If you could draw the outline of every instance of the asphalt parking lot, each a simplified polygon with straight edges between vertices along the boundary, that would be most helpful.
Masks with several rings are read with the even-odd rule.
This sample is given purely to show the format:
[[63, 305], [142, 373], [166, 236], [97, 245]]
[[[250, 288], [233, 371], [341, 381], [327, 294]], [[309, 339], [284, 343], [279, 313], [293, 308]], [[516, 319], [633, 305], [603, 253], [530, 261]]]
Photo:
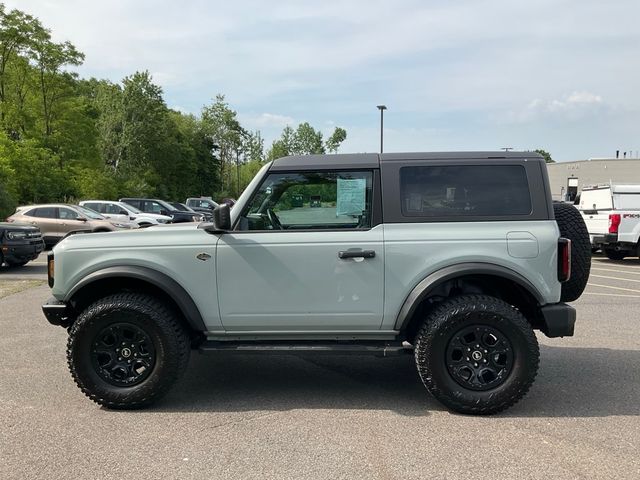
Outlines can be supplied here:
[[[185, 377], [163, 401], [148, 410], [127, 412], [103, 410], [85, 398], [70, 379], [65, 360], [66, 331], [47, 325], [39, 306], [50, 295], [45, 284], [0, 298], [0, 478], [162, 478], [325, 479], [502, 478], [640, 479], [640, 261], [631, 259], [615, 262], [595, 256], [589, 286], [577, 303], [578, 321], [574, 338], [548, 339], [540, 334], [541, 368], [530, 394], [512, 409], [493, 417], [471, 417], [449, 413], [427, 394], [419, 380], [410, 356], [382, 359], [365, 357], [193, 355]], [[21, 269], [0, 271], [0, 283], [45, 279], [46, 267], [43, 257]]]

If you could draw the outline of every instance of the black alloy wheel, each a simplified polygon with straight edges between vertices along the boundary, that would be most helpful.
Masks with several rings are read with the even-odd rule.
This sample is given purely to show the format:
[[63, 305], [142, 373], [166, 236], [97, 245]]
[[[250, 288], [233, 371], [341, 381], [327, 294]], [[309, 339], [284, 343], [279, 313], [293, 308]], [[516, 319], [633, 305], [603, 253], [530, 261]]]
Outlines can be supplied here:
[[101, 330], [95, 337], [92, 348], [91, 357], [93, 368], [100, 378], [115, 386], [133, 386], [145, 380], [151, 373], [155, 365], [156, 356], [153, 342], [148, 334], [142, 329], [132, 323], [117, 323], [108, 326]]
[[460, 330], [450, 339], [446, 353], [447, 368], [452, 378], [462, 386], [474, 390], [483, 391], [496, 387], [506, 380], [510, 373], [513, 365], [513, 352], [511, 343], [498, 329], [485, 325], [471, 325]]

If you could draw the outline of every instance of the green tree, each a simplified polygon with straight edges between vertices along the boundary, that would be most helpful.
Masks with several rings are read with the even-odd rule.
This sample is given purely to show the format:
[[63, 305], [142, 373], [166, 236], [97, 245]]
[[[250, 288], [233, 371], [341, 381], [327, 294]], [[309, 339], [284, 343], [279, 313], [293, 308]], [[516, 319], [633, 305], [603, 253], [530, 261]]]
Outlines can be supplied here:
[[333, 154], [337, 153], [339, 148], [342, 143], [347, 138], [347, 134], [346, 130], [340, 127], [335, 127], [334, 131], [330, 137], [325, 141], [326, 150]]
[[231, 178], [233, 167], [237, 163], [238, 153], [242, 148], [244, 139], [248, 133], [242, 128], [237, 118], [237, 113], [232, 110], [222, 94], [218, 94], [212, 104], [203, 107], [201, 117], [204, 130], [217, 148], [217, 157], [219, 164], [219, 177], [221, 184], [218, 191], [222, 195], [230, 195], [235, 189]]
[[546, 163], [555, 163], [550, 154], [550, 153], [545, 150], [541, 149], [536, 149], [535, 152], [541, 155], [544, 159]]
[[300, 155], [303, 154], [321, 154], [325, 153], [325, 148], [323, 142], [322, 134], [320, 131], [316, 131], [307, 121], [298, 125], [293, 138], [292, 153]]

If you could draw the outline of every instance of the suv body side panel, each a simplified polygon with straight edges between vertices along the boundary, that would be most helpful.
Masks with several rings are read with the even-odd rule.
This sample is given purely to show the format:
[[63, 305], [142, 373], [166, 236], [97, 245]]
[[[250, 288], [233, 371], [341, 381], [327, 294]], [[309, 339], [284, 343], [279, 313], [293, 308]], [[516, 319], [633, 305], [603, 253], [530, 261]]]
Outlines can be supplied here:
[[[384, 253], [382, 224], [368, 230], [320, 231], [234, 231], [221, 235], [217, 250], [218, 293], [222, 323], [227, 331], [288, 330], [312, 331], [331, 330], [375, 330], [380, 328], [383, 313], [384, 295]], [[358, 250], [374, 250], [374, 258], [338, 258], [339, 251]]]
[[[393, 329], [405, 301], [416, 286], [431, 274], [447, 267], [468, 263], [480, 263], [494, 265], [515, 273], [530, 283], [538, 293], [541, 305], [560, 301], [561, 284], [557, 281], [557, 243], [559, 232], [556, 222], [552, 220], [541, 221], [495, 222], [449, 222], [384, 224], [385, 252], [385, 309], [382, 329]], [[527, 232], [538, 241], [538, 255], [532, 258], [519, 258], [509, 254], [508, 234], [514, 232]]]
[[[147, 268], [169, 277], [188, 293], [201, 315], [207, 330], [222, 330], [216, 295], [211, 294], [217, 289], [215, 272], [216, 268], [215, 251], [218, 237], [196, 228], [195, 224], [179, 224], [125, 232], [106, 233], [101, 235], [76, 235], [63, 240], [54, 249], [56, 264], [55, 282], [52, 291], [53, 296], [59, 300], [65, 300], [73, 289], [88, 276], [112, 267], [119, 268], [123, 266]], [[204, 260], [196, 258], [201, 254], [206, 254], [201, 256]]]

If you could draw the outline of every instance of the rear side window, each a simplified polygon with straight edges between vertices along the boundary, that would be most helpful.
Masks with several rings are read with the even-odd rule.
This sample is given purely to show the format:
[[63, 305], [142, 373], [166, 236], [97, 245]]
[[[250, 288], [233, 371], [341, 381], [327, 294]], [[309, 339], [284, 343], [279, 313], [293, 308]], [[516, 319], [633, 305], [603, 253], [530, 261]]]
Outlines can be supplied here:
[[519, 165], [454, 165], [452, 166], [426, 166], [404, 167], [400, 168], [400, 182], [401, 208], [403, 216], [439, 217], [530, 215], [532, 207], [527, 177], [524, 167]]
[[83, 206], [86, 208], [88, 208], [100, 213], [103, 213], [103, 205], [99, 203], [89, 202], [91, 203], [85, 203]]
[[43, 218], [56, 218], [56, 207], [38, 207], [40, 208], [33, 209], [25, 213], [26, 216], [29, 216]]

